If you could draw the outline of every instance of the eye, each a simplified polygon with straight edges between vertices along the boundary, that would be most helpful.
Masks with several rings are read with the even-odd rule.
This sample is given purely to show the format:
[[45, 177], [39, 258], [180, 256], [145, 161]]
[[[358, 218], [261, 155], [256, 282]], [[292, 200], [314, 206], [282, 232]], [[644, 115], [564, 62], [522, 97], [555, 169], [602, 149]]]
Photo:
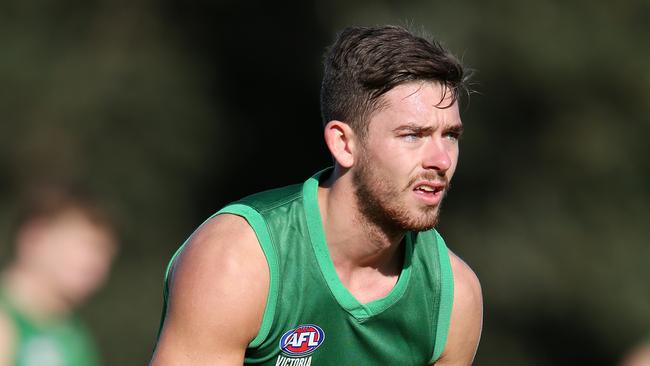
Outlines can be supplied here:
[[420, 134], [416, 133], [409, 133], [399, 136], [403, 139], [408, 142], [414, 142], [418, 140], [421, 136]]
[[417, 142], [421, 140], [425, 135], [423, 133], [419, 132], [412, 132], [410, 133], [406, 133], [400, 136], [404, 141], [414, 143], [412, 142]]
[[460, 127], [454, 127], [447, 130], [443, 132], [443, 138], [456, 142], [459, 141], [463, 133], [463, 129], [461, 125]]
[[456, 132], [448, 132], [443, 135], [444, 138], [454, 141], [458, 141], [460, 138], [460, 133]]

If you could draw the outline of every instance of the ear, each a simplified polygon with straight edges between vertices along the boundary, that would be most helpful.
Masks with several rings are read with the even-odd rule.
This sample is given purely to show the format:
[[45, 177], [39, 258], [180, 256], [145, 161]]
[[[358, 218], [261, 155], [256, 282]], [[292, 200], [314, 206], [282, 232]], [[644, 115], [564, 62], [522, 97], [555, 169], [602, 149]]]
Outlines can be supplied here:
[[356, 136], [348, 124], [337, 120], [332, 120], [325, 125], [324, 134], [325, 142], [336, 162], [343, 168], [350, 168], [354, 163], [354, 159], [356, 144]]

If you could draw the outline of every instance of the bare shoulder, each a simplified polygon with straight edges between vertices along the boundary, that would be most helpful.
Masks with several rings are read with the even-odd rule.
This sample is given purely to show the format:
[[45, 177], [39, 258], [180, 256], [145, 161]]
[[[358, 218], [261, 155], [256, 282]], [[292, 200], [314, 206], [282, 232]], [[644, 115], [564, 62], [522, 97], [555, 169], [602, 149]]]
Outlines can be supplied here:
[[14, 325], [9, 316], [0, 308], [0, 366], [6, 366], [10, 365], [13, 357], [15, 338], [15, 330]]
[[472, 364], [479, 342], [482, 327], [483, 307], [481, 286], [476, 273], [460, 258], [449, 250], [449, 254], [454, 280], [454, 287], [453, 306], [447, 342], [441, 358], [435, 363], [439, 366], [464, 366]]
[[196, 365], [241, 363], [247, 345], [256, 335], [260, 326], [265, 307], [269, 284], [269, 273], [265, 257], [254, 232], [245, 219], [234, 215], [225, 214], [217, 216], [204, 224], [194, 233], [173, 265], [169, 286], [170, 293], [166, 317], [152, 364]]
[[[239, 216], [228, 214], [221, 214], [211, 219], [194, 232], [173, 265], [171, 276], [171, 292], [187, 289], [181, 285], [187, 281], [201, 280], [206, 275], [217, 274], [221, 277], [231, 275], [243, 278], [248, 275], [263, 275], [265, 271], [261, 271], [254, 264], [266, 263], [255, 233], [245, 219]], [[182, 288], [179, 290], [175, 290], [180, 284]]]
[[454, 303], [460, 302], [460, 305], [466, 306], [472, 309], [482, 309], [482, 294], [480, 282], [477, 276], [470, 266], [454, 253], [449, 250], [449, 254], [454, 280], [454, 286], [455, 290]]

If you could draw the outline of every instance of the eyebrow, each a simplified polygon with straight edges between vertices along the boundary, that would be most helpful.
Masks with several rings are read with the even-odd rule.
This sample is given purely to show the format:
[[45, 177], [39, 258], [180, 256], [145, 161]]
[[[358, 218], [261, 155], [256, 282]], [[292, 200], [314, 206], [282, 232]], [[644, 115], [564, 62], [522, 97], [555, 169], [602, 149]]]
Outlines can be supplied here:
[[396, 127], [393, 131], [396, 132], [405, 132], [424, 133], [429, 133], [433, 131], [433, 127], [424, 127], [424, 126], [413, 123], [410, 123]]
[[450, 132], [452, 132], [458, 134], [459, 136], [463, 134], [464, 132], [464, 127], [462, 123], [457, 123], [447, 127], [447, 131]]
[[[430, 133], [434, 131], [434, 127], [425, 127], [421, 125], [414, 123], [409, 123], [397, 127], [392, 130], [396, 133], [401, 132], [410, 132], [415, 133], [426, 134]], [[456, 133], [460, 135], [464, 132], [464, 127], [462, 123], [458, 123], [454, 122], [454, 123], [448, 126], [443, 126], [443, 129], [448, 132], [452, 132]]]

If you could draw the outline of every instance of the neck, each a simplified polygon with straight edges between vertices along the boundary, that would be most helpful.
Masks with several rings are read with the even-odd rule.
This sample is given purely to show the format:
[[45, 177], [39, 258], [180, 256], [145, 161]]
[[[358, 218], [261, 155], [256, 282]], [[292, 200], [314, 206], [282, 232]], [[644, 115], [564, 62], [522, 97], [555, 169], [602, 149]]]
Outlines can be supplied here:
[[28, 270], [17, 265], [13, 265], [6, 270], [2, 277], [2, 286], [14, 305], [19, 308], [22, 312], [37, 320], [45, 321], [68, 313], [71, 307], [69, 302], [65, 301], [64, 297], [59, 295], [54, 287], [52, 287], [48, 281], [37, 273]]
[[337, 270], [343, 269], [352, 270], [363, 267], [372, 267], [385, 274], [400, 274], [403, 260], [401, 245], [405, 232], [397, 228], [382, 226], [366, 218], [359, 209], [355, 195], [355, 189], [351, 177], [351, 173], [342, 171], [337, 166], [330, 176], [319, 188], [318, 199], [329, 251]]

